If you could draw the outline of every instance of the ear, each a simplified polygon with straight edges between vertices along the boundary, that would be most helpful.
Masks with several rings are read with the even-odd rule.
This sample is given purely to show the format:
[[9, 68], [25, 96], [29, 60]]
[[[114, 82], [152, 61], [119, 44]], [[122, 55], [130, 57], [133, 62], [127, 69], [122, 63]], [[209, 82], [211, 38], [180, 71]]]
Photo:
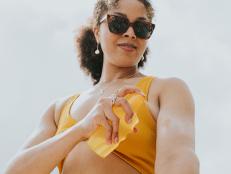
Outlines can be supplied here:
[[95, 26], [93, 28], [93, 32], [96, 39], [97, 43], [99, 43], [99, 27]]

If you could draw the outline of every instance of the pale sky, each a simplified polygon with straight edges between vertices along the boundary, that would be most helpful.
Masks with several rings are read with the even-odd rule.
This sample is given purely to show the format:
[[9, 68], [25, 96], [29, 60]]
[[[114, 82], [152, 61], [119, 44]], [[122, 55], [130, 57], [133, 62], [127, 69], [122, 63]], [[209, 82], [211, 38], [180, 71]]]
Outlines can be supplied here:
[[[90, 0], [80, 1], [72, 0], [66, 1], [42, 0], [38, 1], [30, 0], [0, 0], [0, 76], [1, 82], [0, 89], [0, 104], [1, 108], [0, 119], [0, 174], [7, 162], [16, 152], [33, 130], [37, 124], [41, 115], [50, 103], [59, 98], [67, 95], [82, 91], [91, 86], [91, 81], [80, 69], [77, 61], [74, 45], [74, 30], [84, 24], [91, 15], [93, 6], [95, 1]], [[231, 169], [230, 162], [231, 150], [231, 140], [228, 134], [231, 130], [231, 81], [227, 74], [231, 74], [231, 25], [230, 20], [231, 14], [230, 10], [231, 2], [227, 0], [196, 0], [192, 1], [186, 0], [152, 0], [157, 13], [154, 21], [156, 28], [152, 37], [149, 42], [151, 53], [143, 73], [165, 78], [170, 77], [178, 77], [185, 81], [193, 94], [196, 106], [196, 152], [199, 158], [201, 173], [207, 174], [229, 173]]]

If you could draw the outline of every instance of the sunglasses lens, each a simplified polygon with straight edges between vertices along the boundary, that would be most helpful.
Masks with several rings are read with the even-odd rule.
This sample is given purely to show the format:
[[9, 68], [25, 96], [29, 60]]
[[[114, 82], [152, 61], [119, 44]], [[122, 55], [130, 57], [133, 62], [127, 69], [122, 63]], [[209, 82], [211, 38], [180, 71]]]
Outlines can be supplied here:
[[134, 31], [137, 37], [145, 39], [149, 38], [151, 36], [153, 29], [152, 25], [146, 22], [140, 21], [138, 21], [134, 23]]
[[127, 19], [123, 17], [117, 16], [111, 16], [108, 18], [108, 22], [109, 30], [113, 33], [118, 34], [122, 34], [126, 32], [128, 28], [129, 25]]

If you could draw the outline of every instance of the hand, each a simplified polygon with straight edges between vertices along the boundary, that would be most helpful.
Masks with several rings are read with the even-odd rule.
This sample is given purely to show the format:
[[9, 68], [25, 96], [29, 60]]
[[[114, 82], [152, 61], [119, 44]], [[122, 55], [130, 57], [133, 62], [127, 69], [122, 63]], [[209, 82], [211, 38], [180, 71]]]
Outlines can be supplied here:
[[[92, 133], [96, 130], [98, 126], [102, 126], [105, 128], [106, 132], [106, 139], [108, 143], [112, 143], [113, 140], [116, 144], [118, 141], [119, 117], [113, 112], [112, 107], [113, 105], [112, 100], [112, 96], [108, 96], [110, 97], [104, 97], [100, 98], [89, 112], [83, 119], [79, 121], [78, 125], [82, 128], [83, 132], [84, 139], [88, 139]], [[115, 101], [114, 105], [118, 106], [122, 106], [125, 112], [125, 119], [128, 124], [129, 124], [130, 119], [131, 120], [134, 113], [133, 112], [130, 105], [124, 97], [125, 96], [130, 93], [137, 93], [144, 96], [144, 95], [139, 88], [131, 86], [125, 86], [123, 87], [117, 91], [117, 97]], [[137, 128], [134, 128], [133, 132], [137, 132]], [[111, 121], [111, 124], [109, 124], [109, 121]]]

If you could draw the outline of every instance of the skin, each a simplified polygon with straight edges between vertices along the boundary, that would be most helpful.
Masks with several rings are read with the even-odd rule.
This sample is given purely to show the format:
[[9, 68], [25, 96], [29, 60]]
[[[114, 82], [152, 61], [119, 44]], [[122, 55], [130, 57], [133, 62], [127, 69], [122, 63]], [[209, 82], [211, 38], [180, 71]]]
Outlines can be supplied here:
[[[116, 116], [109, 113], [110, 103], [110, 96], [117, 89], [121, 89], [118, 98], [117, 104], [122, 104], [127, 110], [126, 120], [132, 117], [128, 104], [123, 104], [123, 96], [130, 92], [139, 92], [134, 86], [144, 75], [138, 71], [137, 65], [147, 45], [148, 41], [136, 37], [131, 27], [122, 35], [116, 35], [110, 32], [105, 22], [98, 27], [94, 28], [95, 37], [101, 45], [104, 52], [104, 58], [102, 74], [99, 84], [81, 93], [80, 97], [73, 104], [70, 111], [70, 115], [76, 120], [80, 122], [58, 136], [54, 136], [57, 129], [61, 109], [69, 96], [59, 100], [50, 105], [42, 117], [38, 126], [34, 132], [21, 148], [18, 153], [9, 164], [5, 173], [10, 174], [21, 174], [29, 171], [33, 174], [46, 174], [52, 171], [59, 161], [65, 157], [66, 159], [63, 168], [63, 173], [68, 174], [83, 173], [87, 174], [94, 173], [104, 174], [108, 173], [133, 174], [138, 174], [139, 172], [118, 157], [113, 153], [104, 159], [100, 158], [93, 152], [88, 147], [84, 140], [89, 137], [90, 133], [94, 130], [95, 125], [100, 124], [104, 126], [109, 132], [106, 137], [109, 140], [114, 141], [118, 127], [115, 120]], [[194, 119], [195, 111], [193, 98], [190, 91], [185, 82], [177, 78], [170, 78], [162, 79], [156, 77], [150, 87], [148, 95], [148, 105], [153, 117], [153, 121], [157, 121], [157, 127], [156, 148], [156, 154], [155, 167], [153, 170], [157, 174], [199, 174], [199, 162], [195, 152], [195, 130]], [[139, 1], [129, 0], [120, 0], [118, 8], [108, 12], [111, 14], [118, 12], [126, 14], [131, 23], [138, 17], [143, 17], [147, 18], [145, 7]], [[131, 42], [137, 46], [137, 49], [131, 52], [126, 51], [116, 45], [121, 42]], [[110, 129], [107, 124], [103, 121], [102, 108], [107, 108], [108, 112], [107, 117], [113, 121], [113, 125]], [[107, 87], [105, 92], [99, 101], [98, 90], [102, 87]], [[133, 78], [125, 79], [132, 74], [136, 74]]]
[[[125, 77], [129, 74], [134, 74], [132, 73], [138, 72], [137, 65], [143, 54], [147, 46], [148, 40], [141, 39], [136, 37], [131, 26], [123, 35], [117, 35], [110, 32], [107, 25], [107, 22], [105, 21], [98, 27], [93, 28], [97, 42], [101, 44], [102, 49], [104, 53], [104, 58], [102, 74], [99, 84], [103, 82], [112, 82], [117, 79]], [[107, 13], [114, 14], [118, 12], [125, 14], [128, 18], [130, 22], [134, 21], [139, 17], [145, 17], [148, 21], [146, 9], [142, 3], [138, 1], [127, 0], [123, 0], [118, 2], [118, 8], [112, 10]], [[133, 43], [138, 48], [132, 52], [127, 52], [116, 45], [125, 42]]]

